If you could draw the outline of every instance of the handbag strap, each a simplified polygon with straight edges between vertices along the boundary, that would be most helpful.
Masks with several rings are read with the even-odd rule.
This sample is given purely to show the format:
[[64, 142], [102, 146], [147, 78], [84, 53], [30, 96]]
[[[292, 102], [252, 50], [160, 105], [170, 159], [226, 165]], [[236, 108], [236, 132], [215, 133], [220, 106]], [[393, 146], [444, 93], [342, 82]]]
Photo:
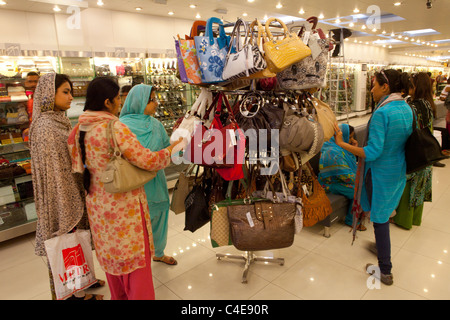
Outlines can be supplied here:
[[279, 23], [282, 27], [284, 30], [285, 36], [286, 38], [289, 34], [289, 31], [286, 25], [282, 20], [275, 18], [270, 18], [266, 21], [265, 26], [266, 35], [270, 41], [275, 41], [273, 38], [273, 36], [270, 30], [270, 24], [275, 21]]
[[[250, 36], [248, 39], [248, 43], [252, 45], [255, 45], [259, 47], [261, 43], [261, 38], [264, 37], [264, 29], [258, 19], [255, 19], [250, 25], [248, 29], [248, 33]], [[257, 37], [256, 44], [255, 44], [253, 39], [254, 37], [254, 27], [257, 26]]]
[[190, 36], [186, 36], [186, 40], [193, 40], [195, 36], [198, 36], [201, 29], [205, 30], [205, 29], [207, 22], [208, 21], [201, 20], [197, 20], [196, 22], [195, 20], [191, 29]]
[[114, 119], [110, 121], [109, 122], [107, 126], [107, 135], [108, 141], [113, 141], [113, 147], [112, 149], [110, 144], [109, 148], [110, 152], [114, 157], [120, 157], [122, 154], [118, 146], [116, 138], [114, 132], [114, 125], [117, 120]]
[[[239, 18], [236, 22], [232, 31], [230, 41], [230, 45], [228, 49], [227, 57], [227, 61], [234, 46], [234, 49], [235, 47], [237, 53], [238, 52], [242, 50], [242, 48], [240, 38], [241, 38], [240, 31], [240, 27], [243, 26], [244, 28], [244, 35], [245, 33], [244, 44], [248, 43], [247, 42], [248, 34], [248, 29], [247, 22]], [[236, 43], [233, 47], [233, 39]]]
[[214, 23], [219, 25], [219, 38], [226, 39], [227, 39], [227, 37], [221, 19], [220, 19], [216, 17], [212, 17], [207, 20], [207, 23], [205, 33], [205, 37], [209, 39], [209, 43], [211, 46], [214, 45], [214, 36], [212, 28], [212, 26]]

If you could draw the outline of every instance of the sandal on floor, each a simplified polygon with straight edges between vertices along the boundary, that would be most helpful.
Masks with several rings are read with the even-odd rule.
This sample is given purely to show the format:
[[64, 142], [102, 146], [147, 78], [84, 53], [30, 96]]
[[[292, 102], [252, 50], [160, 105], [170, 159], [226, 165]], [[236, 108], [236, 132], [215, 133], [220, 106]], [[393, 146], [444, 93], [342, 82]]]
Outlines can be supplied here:
[[[87, 294], [83, 297], [77, 297], [74, 295], [65, 300], [74, 300], [78, 301], [87, 300], [87, 301], [92, 300], [103, 300], [104, 295], [91, 294], [85, 293]], [[86, 299], [88, 297], [90, 298]], [[90, 297], [88, 296], [92, 296]]]
[[177, 265], [177, 261], [172, 257], [170, 257], [165, 255], [161, 257], [153, 257], [153, 261], [167, 263], [165, 264], [172, 265]]
[[89, 287], [90, 289], [95, 288], [97, 288], [105, 286], [106, 282], [103, 280], [97, 279], [97, 282], [95, 283]]

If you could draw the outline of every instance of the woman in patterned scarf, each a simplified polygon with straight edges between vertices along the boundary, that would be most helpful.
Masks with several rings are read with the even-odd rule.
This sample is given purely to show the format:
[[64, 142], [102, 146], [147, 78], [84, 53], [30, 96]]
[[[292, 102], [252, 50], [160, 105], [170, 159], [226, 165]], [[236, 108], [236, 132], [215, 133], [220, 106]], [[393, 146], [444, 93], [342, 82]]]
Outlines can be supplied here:
[[[46, 256], [44, 241], [68, 233], [77, 228], [82, 229], [89, 229], [85, 202], [85, 198], [81, 175], [74, 174], [71, 170], [71, 159], [67, 143], [67, 139], [71, 130], [71, 124], [64, 112], [69, 109], [72, 98], [72, 83], [66, 75], [50, 73], [40, 77], [34, 96], [33, 113], [33, 121], [30, 127], [30, 150], [32, 161], [32, 178], [37, 216], [36, 244], [35, 253], [39, 256]], [[102, 300], [103, 296], [87, 294], [80, 292], [68, 299], [89, 300]], [[49, 266], [52, 299], [56, 298], [51, 270]], [[103, 280], [99, 285], [105, 285]]]

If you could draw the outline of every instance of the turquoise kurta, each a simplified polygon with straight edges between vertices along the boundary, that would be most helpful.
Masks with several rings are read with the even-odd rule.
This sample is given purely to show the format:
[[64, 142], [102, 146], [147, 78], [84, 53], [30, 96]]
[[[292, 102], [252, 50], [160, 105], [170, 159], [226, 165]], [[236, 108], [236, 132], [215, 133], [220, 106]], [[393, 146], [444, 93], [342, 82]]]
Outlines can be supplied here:
[[[369, 134], [367, 146], [363, 147], [366, 156], [365, 161], [365, 168], [364, 183], [361, 195], [361, 203], [363, 211], [370, 211], [371, 221], [377, 223], [386, 223], [391, 215], [398, 205], [406, 183], [406, 172], [405, 145], [408, 138], [412, 132], [412, 111], [408, 104], [402, 100], [396, 100], [388, 103], [375, 111], [369, 124]], [[372, 184], [367, 182], [371, 175], [372, 180]], [[370, 189], [372, 189], [372, 196], [370, 197]]]
[[[164, 127], [158, 120], [151, 116], [143, 114], [150, 97], [152, 87], [147, 85], [140, 84], [132, 88], [128, 94], [120, 115], [120, 121], [129, 127], [130, 130], [136, 135], [138, 140], [144, 147], [154, 151], [160, 151], [170, 145], [169, 138]], [[147, 198], [151, 220], [154, 244], [155, 248], [155, 256], [160, 257], [164, 255], [164, 250], [167, 240], [169, 207], [170, 205], [168, 188], [164, 170], [160, 170], [155, 178], [150, 181], [144, 186]]]

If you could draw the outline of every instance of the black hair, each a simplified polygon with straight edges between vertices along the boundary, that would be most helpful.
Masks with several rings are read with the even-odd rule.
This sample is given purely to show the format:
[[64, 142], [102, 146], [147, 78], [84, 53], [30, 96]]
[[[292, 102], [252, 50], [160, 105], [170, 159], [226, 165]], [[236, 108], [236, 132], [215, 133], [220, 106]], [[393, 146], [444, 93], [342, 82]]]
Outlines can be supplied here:
[[402, 73], [401, 75], [401, 79], [403, 87], [403, 95], [401, 96], [405, 97], [409, 95], [409, 90], [413, 88], [414, 88], [414, 86], [411, 77], [408, 73]]
[[95, 111], [102, 111], [106, 110], [105, 104], [105, 100], [112, 102], [114, 98], [116, 98], [119, 93], [120, 88], [118, 84], [112, 79], [108, 77], [98, 77], [91, 81], [87, 89], [85, 106], [84, 111], [88, 110]]
[[426, 73], [422, 72], [420, 72], [412, 77], [412, 79], [415, 89], [414, 96], [414, 100], [418, 99], [422, 99], [426, 100], [430, 103], [432, 110], [433, 116], [436, 117], [436, 106], [434, 102], [431, 83], [430, 79]]
[[132, 88], [132, 86], [130, 85], [126, 85], [122, 87], [120, 91], [121, 94], [126, 93], [128, 93]]
[[61, 85], [67, 82], [68, 82], [71, 88], [71, 92], [73, 95], [73, 85], [70, 79], [67, 75], [63, 74], [56, 74], [55, 77], [55, 93]]
[[403, 84], [401, 79], [401, 75], [397, 70], [391, 69], [386, 69], [388, 70], [383, 70], [383, 72], [376, 72], [375, 75], [377, 81], [380, 86], [384, 84], [388, 84], [390, 91], [390, 93], [400, 93], [405, 90], [404, 84]]
[[30, 71], [32, 72], [28, 72], [26, 77], [33, 76], [40, 76], [39, 73], [38, 73], [34, 71]]
[[[91, 81], [87, 89], [86, 100], [85, 104], [84, 111], [88, 110], [95, 111], [102, 111], [106, 109], [104, 104], [106, 99], [112, 102], [114, 98], [116, 98], [119, 93], [120, 87], [115, 81], [110, 78], [106, 77], [99, 77]], [[86, 132], [80, 130], [79, 142], [81, 151], [82, 161], [84, 165], [86, 162], [85, 138]], [[91, 179], [91, 175], [86, 166], [85, 168], [83, 178], [83, 183], [84, 187], [88, 194], [90, 189]]]

